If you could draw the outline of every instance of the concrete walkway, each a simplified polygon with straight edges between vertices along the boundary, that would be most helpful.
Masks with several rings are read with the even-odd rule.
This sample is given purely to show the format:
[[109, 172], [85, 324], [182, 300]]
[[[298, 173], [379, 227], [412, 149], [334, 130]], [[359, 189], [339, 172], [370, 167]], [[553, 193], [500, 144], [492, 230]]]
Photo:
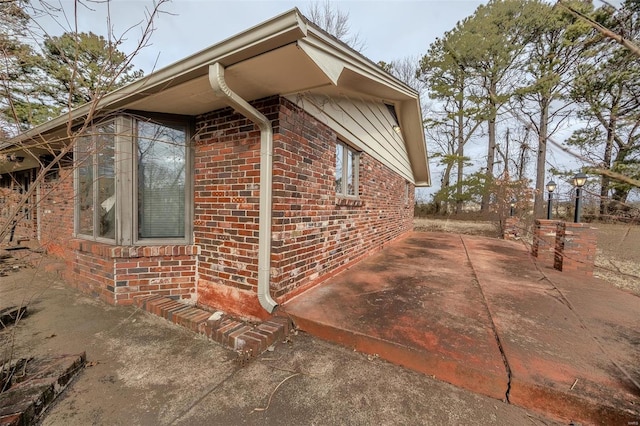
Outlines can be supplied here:
[[453, 234], [413, 233], [347, 271], [288, 302], [283, 308], [300, 328], [312, 334], [385, 359], [469, 390], [513, 403], [563, 420], [599, 424], [637, 424], [640, 418], [640, 298], [599, 280], [569, 275], [536, 265], [522, 243]]
[[554, 425], [553, 421], [530, 411], [483, 396], [369, 356], [312, 337], [305, 333], [292, 334], [286, 343], [278, 343], [275, 348], [245, 364], [238, 361], [238, 354], [185, 328], [131, 306], [115, 307], [72, 289], [54, 275], [13, 263], [17, 270], [0, 259], [0, 269], [9, 266], [8, 276], [0, 277], [0, 305], [27, 305], [30, 313], [17, 324], [0, 332], [0, 353], [5, 357], [8, 350], [15, 357], [42, 357], [86, 351], [87, 366], [46, 413], [41, 425], [161, 425], [378, 425], [432, 425], [455, 424], [500, 425]]

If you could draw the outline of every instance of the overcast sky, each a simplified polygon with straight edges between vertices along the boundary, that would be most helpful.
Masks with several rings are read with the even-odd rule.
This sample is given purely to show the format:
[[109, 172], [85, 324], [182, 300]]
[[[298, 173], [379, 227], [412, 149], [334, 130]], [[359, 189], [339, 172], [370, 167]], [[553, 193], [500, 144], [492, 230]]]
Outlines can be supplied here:
[[[157, 60], [156, 69], [170, 64], [293, 8], [298, 7], [303, 14], [308, 12], [310, 1], [267, 0], [260, 1], [238, 0], [174, 0], [162, 7], [167, 13], [160, 16], [156, 23], [156, 30], [151, 40], [152, 45], [146, 48], [134, 62], [147, 73], [152, 71]], [[461, 0], [388, 0], [380, 1], [350, 0], [333, 2], [340, 10], [349, 14], [351, 28], [366, 44], [362, 53], [375, 62], [382, 60], [389, 61], [409, 56], [418, 56], [426, 53], [429, 44], [446, 31], [452, 29], [456, 22], [473, 13], [481, 1]], [[120, 35], [128, 28], [143, 20], [145, 9], [153, 6], [151, 0], [111, 0], [110, 5], [111, 24], [116, 35]], [[79, 6], [78, 21], [80, 31], [92, 31], [103, 35], [107, 34], [106, 9], [104, 4], [85, 1], [88, 7]], [[50, 21], [42, 19], [50, 35], [58, 35], [69, 28], [62, 13], [56, 12], [58, 21], [63, 22], [66, 28]], [[127, 34], [127, 43], [120, 48], [125, 52], [131, 52], [140, 34], [140, 28], [135, 28]], [[68, 22], [73, 20], [73, 2], [64, 0], [61, 3], [66, 11]]]

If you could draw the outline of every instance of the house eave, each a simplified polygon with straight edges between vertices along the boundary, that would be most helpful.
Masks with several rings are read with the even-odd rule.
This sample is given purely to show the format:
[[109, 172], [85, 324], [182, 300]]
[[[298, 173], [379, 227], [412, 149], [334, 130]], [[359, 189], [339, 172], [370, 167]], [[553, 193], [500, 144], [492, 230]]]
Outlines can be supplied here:
[[157, 71], [106, 95], [95, 104], [85, 104], [28, 131], [10, 140], [9, 144], [15, 144], [36, 138], [40, 135], [62, 129], [72, 122], [82, 119], [94, 111], [98, 111], [102, 114], [109, 111], [115, 111], [126, 108], [137, 100], [162, 91], [198, 77], [207, 77], [209, 65], [217, 62], [227, 66], [237, 63], [270, 50], [293, 42], [306, 35], [307, 25], [297, 9], [293, 9], [270, 20], [252, 27], [245, 31]]
[[293, 9], [186, 58], [106, 95], [95, 104], [86, 104], [20, 135], [8, 143], [15, 146], [25, 145], [40, 140], [45, 144], [51, 139], [62, 141], [69, 137], [72, 126], [81, 124], [89, 114], [98, 117], [124, 110], [137, 110], [152, 113], [182, 114], [194, 116], [226, 106], [214, 97], [208, 85], [208, 66], [217, 62], [225, 67], [230, 84], [237, 88], [239, 95], [246, 99], [256, 99], [267, 96], [309, 92], [331, 95], [343, 92], [359, 93], [367, 97], [373, 97], [394, 105], [398, 112], [398, 119], [411, 160], [415, 181], [430, 182], [418, 93], [396, 78], [382, 70], [379, 66], [312, 24], [297, 9]]

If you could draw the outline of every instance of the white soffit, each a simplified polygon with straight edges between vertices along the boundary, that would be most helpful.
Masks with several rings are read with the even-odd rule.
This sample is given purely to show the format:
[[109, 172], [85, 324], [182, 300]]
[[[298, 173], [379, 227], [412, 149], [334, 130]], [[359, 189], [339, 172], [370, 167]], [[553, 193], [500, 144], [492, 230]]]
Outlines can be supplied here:
[[[284, 46], [227, 67], [225, 71], [225, 79], [243, 99], [253, 100], [278, 94], [302, 91], [332, 84], [331, 80], [320, 66], [294, 43]], [[146, 97], [131, 103], [127, 108], [144, 111], [170, 113], [188, 115], [198, 115], [227, 106], [219, 98], [214, 95], [209, 83], [208, 76], [202, 76]]]

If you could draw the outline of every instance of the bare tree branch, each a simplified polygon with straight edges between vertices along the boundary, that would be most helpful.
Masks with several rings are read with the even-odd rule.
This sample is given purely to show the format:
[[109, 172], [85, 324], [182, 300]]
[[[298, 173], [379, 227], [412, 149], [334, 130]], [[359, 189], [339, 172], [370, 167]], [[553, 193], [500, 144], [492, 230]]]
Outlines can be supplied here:
[[608, 29], [596, 22], [592, 19], [566, 3], [566, 0], [558, 0], [556, 4], [564, 9], [576, 17], [582, 20], [606, 37], [618, 42], [637, 56], [640, 57], [640, 47], [633, 42], [622, 35]]

